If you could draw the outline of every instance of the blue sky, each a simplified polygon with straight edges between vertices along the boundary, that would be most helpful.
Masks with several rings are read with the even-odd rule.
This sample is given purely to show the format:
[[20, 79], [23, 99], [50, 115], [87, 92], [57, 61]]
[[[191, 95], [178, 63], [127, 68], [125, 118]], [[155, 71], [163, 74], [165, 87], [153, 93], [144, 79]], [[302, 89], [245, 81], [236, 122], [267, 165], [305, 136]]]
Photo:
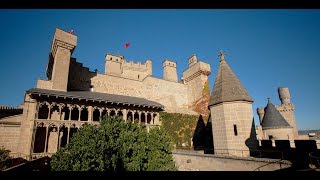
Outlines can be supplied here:
[[[198, 59], [210, 64], [212, 73], [209, 77], [211, 92], [219, 64], [219, 51], [224, 49], [228, 63], [254, 100], [253, 107], [256, 124], [258, 124], [258, 118], [255, 108], [267, 105], [267, 97], [271, 97], [273, 104], [280, 104], [277, 92], [277, 87], [289, 87], [291, 95], [291, 101], [296, 107], [295, 113], [298, 129], [320, 129], [320, 113], [318, 104], [320, 100], [319, 66], [320, 48], [320, 10], [193, 10], [165, 10], [156, 9], [152, 10], [0, 10], [0, 20], [1, 24], [0, 33], [0, 79], [1, 85], [0, 94], [0, 105], [6, 105], [17, 106], [23, 102], [25, 90], [35, 87], [37, 78], [45, 78], [46, 67], [50, 48], [55, 28], [59, 28], [67, 31], [73, 29], [78, 38], [78, 44], [73, 55], [80, 62], [92, 70], [96, 69], [104, 73], [104, 58], [107, 53], [119, 53], [125, 56], [126, 60], [143, 61], [150, 58], [153, 62], [153, 76], [162, 78], [162, 61], [166, 58], [176, 61], [178, 65], [177, 71], [180, 78], [187, 65], [187, 58], [193, 54], [197, 54]], [[124, 44], [128, 42], [132, 43], [130, 47], [125, 49]]]

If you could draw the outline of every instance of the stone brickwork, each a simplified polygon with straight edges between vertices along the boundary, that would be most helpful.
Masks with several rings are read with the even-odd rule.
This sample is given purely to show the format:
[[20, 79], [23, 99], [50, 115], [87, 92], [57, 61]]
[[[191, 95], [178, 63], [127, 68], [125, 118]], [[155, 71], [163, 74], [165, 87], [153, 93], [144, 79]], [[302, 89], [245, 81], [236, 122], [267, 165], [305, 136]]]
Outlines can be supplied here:
[[249, 158], [233, 157], [229, 157], [213, 155], [205, 154], [197, 152], [178, 151], [174, 151], [173, 156], [179, 171], [273, 171], [287, 168], [291, 167], [291, 163], [288, 161], [276, 159]]
[[31, 98], [30, 94], [27, 94], [26, 92], [25, 97], [24, 104], [23, 113], [21, 117], [21, 124], [19, 141], [18, 148], [18, 152], [28, 155], [31, 153], [32, 149], [32, 143], [34, 136], [35, 126], [34, 121], [37, 110], [36, 108], [37, 102], [33, 99]]
[[263, 136], [264, 138], [262, 139], [268, 139], [272, 138], [270, 139], [285, 140], [293, 140], [297, 138], [293, 137], [293, 131], [292, 133], [293, 129], [291, 128], [280, 128], [278, 129], [267, 129], [263, 130]]
[[171, 60], [167, 59], [166, 58], [163, 62], [163, 79], [168, 81], [177, 82], [178, 82], [177, 68], [177, 63]]
[[0, 147], [2, 147], [2, 146], [11, 151], [12, 153], [17, 152], [18, 144], [20, 136], [20, 124], [0, 124]]
[[92, 78], [91, 82], [94, 88], [94, 92], [99, 92], [106, 93], [123, 95], [146, 98], [146, 99], [158, 102], [165, 106], [165, 110], [169, 112], [185, 112], [188, 114], [196, 114], [192, 109], [188, 109], [191, 104], [186, 97], [186, 94], [188, 94], [189, 90], [187, 86], [183, 84], [164, 80], [148, 76], [143, 81], [139, 81], [120, 77], [102, 74], [98, 74]]
[[252, 128], [253, 116], [252, 108], [252, 104], [247, 102], [235, 102], [227, 103], [227, 102], [219, 105], [210, 107], [212, 122], [212, 127], [214, 143], [214, 149], [220, 151], [225, 150], [227, 151], [222, 153], [227, 153], [231, 154], [236, 155], [243, 152], [236, 151], [232, 150], [245, 150], [246, 156], [249, 156], [249, 147], [248, 147], [250, 143], [248, 141], [251, 135]]

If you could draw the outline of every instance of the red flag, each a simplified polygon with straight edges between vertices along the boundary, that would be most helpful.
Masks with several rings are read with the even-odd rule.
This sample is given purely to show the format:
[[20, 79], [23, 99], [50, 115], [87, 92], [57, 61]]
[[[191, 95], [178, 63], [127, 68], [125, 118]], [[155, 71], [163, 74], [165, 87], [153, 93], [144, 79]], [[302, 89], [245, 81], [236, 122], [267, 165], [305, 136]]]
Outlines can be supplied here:
[[130, 46], [130, 42], [129, 42], [125, 44], [125, 48], [128, 48]]
[[74, 30], [70, 30], [69, 32], [70, 34], [74, 34]]

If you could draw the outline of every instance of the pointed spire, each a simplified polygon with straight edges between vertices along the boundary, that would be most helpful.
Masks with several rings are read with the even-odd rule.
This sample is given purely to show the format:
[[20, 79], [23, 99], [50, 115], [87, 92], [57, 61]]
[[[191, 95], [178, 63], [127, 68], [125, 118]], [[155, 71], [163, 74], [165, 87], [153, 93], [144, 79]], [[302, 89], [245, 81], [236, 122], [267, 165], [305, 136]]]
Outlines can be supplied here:
[[225, 61], [225, 55], [223, 51], [221, 49], [219, 54], [220, 58], [220, 62], [223, 61]]
[[224, 102], [241, 101], [253, 102], [253, 100], [241, 83], [240, 81], [231, 69], [227, 63], [223, 51], [220, 51], [220, 63], [217, 76], [216, 77], [215, 82], [210, 100], [209, 105], [210, 106]]
[[266, 107], [265, 108], [265, 113], [262, 122], [262, 129], [279, 128], [291, 128], [291, 127], [281, 114], [271, 102], [270, 98], [268, 98], [268, 103]]

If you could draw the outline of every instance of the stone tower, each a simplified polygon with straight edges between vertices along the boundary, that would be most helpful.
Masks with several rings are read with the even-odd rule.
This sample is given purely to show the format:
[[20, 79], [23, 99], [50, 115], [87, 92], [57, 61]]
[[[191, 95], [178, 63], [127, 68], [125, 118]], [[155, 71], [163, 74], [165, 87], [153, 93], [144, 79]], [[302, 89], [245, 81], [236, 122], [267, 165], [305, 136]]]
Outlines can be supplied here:
[[239, 156], [250, 156], [249, 150], [253, 149], [257, 147], [257, 143], [253, 118], [253, 113], [252, 106], [253, 100], [234, 73], [228, 65], [225, 59], [222, 51], [220, 51], [220, 63], [218, 71], [209, 104], [208, 106], [210, 110], [212, 122], [212, 127], [214, 143], [214, 148], [215, 154], [221, 154], [221, 153]]
[[77, 44], [77, 36], [76, 36], [72, 34], [56, 28], [53, 41], [52, 43], [51, 50], [49, 57], [49, 60], [47, 68], [47, 77], [49, 81], [51, 81], [52, 85], [51, 89], [56, 90], [63, 91], [67, 91], [68, 81], [69, 69], [71, 56]]
[[177, 70], [176, 69], [177, 65], [176, 67], [176, 62], [172, 61], [168, 59], [165, 59], [163, 62], [163, 79], [166, 80], [176, 82], [178, 82]]
[[120, 55], [116, 56], [118, 55], [107, 54], [105, 60], [105, 74], [115, 75], [120, 76], [122, 73], [122, 66], [124, 58], [124, 57]]
[[297, 130], [295, 118], [294, 113], [294, 105], [291, 103], [290, 98], [290, 93], [288, 88], [284, 88], [280, 87], [278, 89], [278, 93], [281, 104], [280, 106], [276, 105], [273, 105], [275, 108], [281, 115], [291, 128], [290, 132], [285, 133], [287, 134], [281, 133], [284, 131], [278, 127], [274, 129], [272, 133], [277, 135], [272, 135], [270, 130], [267, 134], [269, 134], [267, 137], [266, 132], [266, 127], [262, 126], [265, 124], [263, 122], [266, 115], [266, 108], [268, 107], [269, 103], [268, 103], [267, 107], [263, 108], [264, 107], [258, 108], [257, 109], [257, 113], [259, 117], [262, 131], [257, 134], [264, 139], [270, 139], [269, 136], [273, 136], [273, 139], [279, 139], [277, 140], [284, 139], [282, 140], [291, 139], [299, 139], [298, 134], [298, 130]]
[[211, 74], [210, 65], [204, 62], [200, 61], [197, 60], [197, 58], [196, 54], [193, 54], [188, 60], [188, 65], [189, 63], [188, 69], [186, 69], [183, 73], [183, 78], [184, 84], [188, 85], [190, 87], [189, 90], [189, 98], [192, 103], [193, 107], [192, 108], [197, 112], [205, 116], [209, 115], [208, 114], [208, 104], [210, 97], [210, 89], [208, 79], [208, 75], [210, 75]]
[[270, 98], [268, 98], [268, 103], [266, 107], [264, 109], [264, 115], [262, 120], [261, 123], [263, 134], [263, 139], [285, 140], [288, 139], [292, 140], [293, 138], [292, 128], [272, 103], [271, 102]]
[[292, 128], [293, 126], [293, 134], [295, 139], [298, 139], [298, 132], [295, 119], [294, 112], [294, 104], [291, 103], [290, 98], [290, 93], [288, 88], [284, 88], [280, 87], [278, 89], [279, 98], [281, 101], [281, 106], [278, 106], [277, 108], [290, 125]]

